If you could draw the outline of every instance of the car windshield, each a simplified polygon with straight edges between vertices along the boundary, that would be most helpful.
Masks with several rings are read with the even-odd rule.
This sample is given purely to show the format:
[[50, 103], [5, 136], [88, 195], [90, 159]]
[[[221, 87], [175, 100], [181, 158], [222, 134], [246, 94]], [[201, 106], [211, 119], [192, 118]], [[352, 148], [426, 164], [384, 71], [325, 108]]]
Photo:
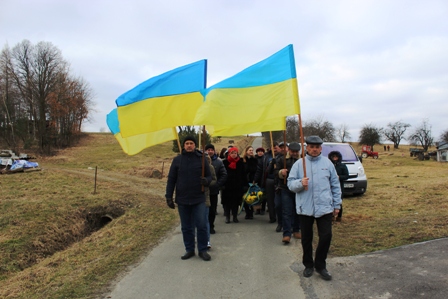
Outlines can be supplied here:
[[325, 142], [322, 146], [322, 156], [328, 157], [328, 154], [333, 151], [338, 151], [340, 152], [342, 156], [342, 160], [345, 162], [353, 162], [358, 161], [358, 158], [356, 154], [352, 148], [349, 144], [325, 144]]

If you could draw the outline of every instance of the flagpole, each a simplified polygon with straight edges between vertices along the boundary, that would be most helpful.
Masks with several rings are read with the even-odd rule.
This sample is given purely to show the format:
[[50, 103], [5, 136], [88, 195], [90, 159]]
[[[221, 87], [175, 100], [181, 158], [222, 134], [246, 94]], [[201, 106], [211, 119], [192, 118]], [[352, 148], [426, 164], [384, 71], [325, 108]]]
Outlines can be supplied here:
[[[301, 153], [303, 169], [304, 177], [306, 177], [306, 168], [305, 157], [304, 140], [302, 125], [301, 114], [298, 114], [299, 128], [301, 141], [301, 145], [302, 153]], [[308, 190], [307, 186], [305, 186], [305, 190]]]
[[182, 151], [181, 145], [178, 133], [175, 127], [173, 127], [173, 133], [175, 134], [178, 146], [179, 152], [181, 155]]
[[[283, 137], [285, 149], [286, 150], [287, 145], [286, 140], [286, 130], [284, 130], [283, 133]], [[284, 156], [284, 169], [286, 169], [286, 156], [287, 152], [285, 151]], [[286, 184], [286, 176], [284, 176], [284, 184]], [[286, 119], [285, 117], [285, 121], [286, 123]]]
[[269, 131], [270, 135], [271, 153], [273, 159], [274, 157], [275, 159], [274, 153], [274, 149], [273, 140], [272, 131]]
[[[202, 147], [202, 177], [206, 176], [205, 175], [205, 141], [206, 137], [205, 128], [205, 124], [202, 128], [202, 138], [199, 139], [201, 139]], [[204, 191], [204, 187], [202, 184], [202, 191]]]

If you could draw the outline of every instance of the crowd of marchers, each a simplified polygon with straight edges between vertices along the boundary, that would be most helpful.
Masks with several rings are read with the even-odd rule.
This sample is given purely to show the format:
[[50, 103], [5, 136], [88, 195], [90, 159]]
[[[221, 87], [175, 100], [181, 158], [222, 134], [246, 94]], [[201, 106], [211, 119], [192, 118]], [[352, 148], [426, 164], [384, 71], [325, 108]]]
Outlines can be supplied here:
[[[239, 223], [238, 212], [244, 210], [245, 220], [250, 221], [257, 215], [269, 214], [269, 223], [277, 223], [276, 231], [284, 233], [281, 240], [285, 245], [290, 243], [292, 237], [301, 240], [303, 252], [302, 262], [305, 267], [303, 273], [304, 277], [310, 277], [315, 270], [326, 280], [331, 280], [332, 276], [326, 269], [326, 260], [331, 241], [333, 220], [342, 221], [342, 198], [341, 183], [349, 177], [347, 167], [342, 162], [341, 152], [330, 152], [328, 157], [321, 156], [323, 140], [317, 136], [306, 137], [306, 154], [301, 158], [301, 146], [299, 142], [283, 143], [274, 142], [270, 149], [247, 147], [241, 153], [235, 145], [224, 148], [218, 153], [213, 144], [205, 145], [205, 155], [198, 149], [195, 137], [187, 136], [183, 141], [182, 153], [173, 159], [168, 176], [165, 196], [168, 206], [174, 210], [177, 203], [185, 249], [185, 254], [180, 258], [185, 260], [195, 256], [196, 243], [199, 257], [206, 261], [212, 260], [208, 250], [211, 248], [210, 235], [215, 234], [215, 225], [219, 193], [226, 223]], [[263, 191], [263, 200], [255, 205], [244, 202], [243, 197], [250, 185], [258, 185]], [[312, 246], [314, 221], [316, 222], [319, 240], [314, 256]]]

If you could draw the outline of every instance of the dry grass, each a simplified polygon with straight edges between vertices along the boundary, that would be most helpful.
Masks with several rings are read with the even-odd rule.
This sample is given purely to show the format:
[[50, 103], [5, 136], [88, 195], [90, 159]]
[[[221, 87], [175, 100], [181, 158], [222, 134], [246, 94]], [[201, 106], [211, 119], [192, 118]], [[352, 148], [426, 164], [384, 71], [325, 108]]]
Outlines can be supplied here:
[[398, 150], [391, 150], [391, 152], [381, 152], [378, 161], [371, 158], [364, 159], [363, 163], [368, 177], [368, 189], [364, 196], [345, 198], [343, 204], [344, 209], [343, 222], [335, 225], [331, 255], [344, 256], [379, 250], [448, 236], [448, 219], [445, 214], [448, 206], [448, 186], [446, 178], [448, 164], [434, 161], [422, 161], [409, 157], [409, 146], [401, 146]]
[[[176, 154], [171, 151], [172, 142], [150, 148], [135, 156], [129, 157], [124, 154], [111, 134], [91, 134], [77, 147], [61, 151], [57, 156], [38, 160], [43, 171], [0, 176], [1, 197], [0, 204], [0, 298], [94, 298], [103, 292], [105, 287], [128, 265], [136, 262], [171, 231], [179, 221], [176, 212], [166, 208], [163, 196], [167, 178], [157, 179], [149, 177], [154, 170], [167, 173], [171, 160]], [[418, 161], [409, 157], [408, 147], [404, 146], [399, 150], [388, 153], [380, 152], [380, 160], [365, 159], [363, 163], [369, 179], [368, 191], [364, 196], [344, 198], [344, 211], [343, 222], [334, 226], [334, 237], [330, 254], [334, 256], [353, 255], [448, 236], [448, 221], [445, 213], [448, 203], [448, 186], [446, 182], [447, 165], [432, 161]], [[235, 139], [240, 150], [252, 141], [253, 137], [241, 138]], [[217, 151], [228, 145], [231, 138], [223, 138], [215, 144]], [[94, 195], [94, 169], [98, 165], [97, 191]], [[101, 229], [104, 214], [114, 219]]]

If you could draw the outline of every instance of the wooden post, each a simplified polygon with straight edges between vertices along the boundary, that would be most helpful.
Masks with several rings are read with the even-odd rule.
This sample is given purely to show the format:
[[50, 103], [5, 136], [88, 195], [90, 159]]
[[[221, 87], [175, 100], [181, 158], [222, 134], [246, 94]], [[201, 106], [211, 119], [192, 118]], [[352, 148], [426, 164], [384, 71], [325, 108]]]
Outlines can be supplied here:
[[[205, 124], [202, 128], [202, 162], [202, 177], [206, 176], [205, 175], [205, 141], [206, 139]], [[204, 187], [202, 184], [202, 190], [204, 193]]]
[[92, 194], [96, 194], [97, 182], [97, 165], [95, 168], [94, 184], [94, 193]]
[[[302, 160], [303, 167], [304, 177], [306, 177], [306, 168], [305, 157], [304, 140], [302, 125], [301, 114], [298, 114], [299, 126], [300, 136], [301, 140], [301, 144], [302, 154], [301, 152], [302, 159], [303, 161]], [[307, 186], [306, 188], [305, 186], [305, 190], [308, 190]]]
[[[285, 150], [287, 146], [286, 139], [286, 130], [283, 131], [283, 135]], [[286, 154], [287, 154], [285, 151], [284, 156], [284, 169], [286, 169]], [[284, 178], [284, 184], [286, 184], [286, 175]]]

